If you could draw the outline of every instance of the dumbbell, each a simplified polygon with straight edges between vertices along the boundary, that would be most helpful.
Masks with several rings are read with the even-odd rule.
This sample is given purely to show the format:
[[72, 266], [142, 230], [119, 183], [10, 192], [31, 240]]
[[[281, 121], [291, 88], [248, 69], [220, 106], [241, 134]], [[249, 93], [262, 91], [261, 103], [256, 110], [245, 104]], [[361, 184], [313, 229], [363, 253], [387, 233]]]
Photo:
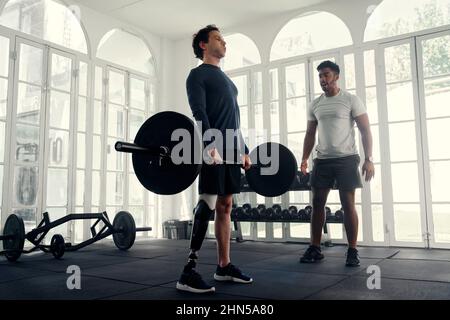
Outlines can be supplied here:
[[308, 205], [309, 206], [305, 206], [304, 210], [305, 208], [306, 217], [307, 221], [310, 221], [311, 219], [312, 213], [313, 209], [312, 211], [312, 206]]
[[266, 209], [263, 214], [263, 220], [275, 220], [275, 210], [271, 207], [270, 207]]
[[343, 209], [341, 207], [341, 209], [336, 211], [335, 214], [336, 221], [341, 222], [343, 221], [344, 213]]
[[327, 206], [325, 208], [326, 220], [328, 220], [332, 217], [332, 213], [330, 208]]
[[267, 217], [266, 212], [266, 206], [263, 204], [259, 204], [257, 207], [258, 213], [259, 211], [259, 216], [261, 219], [265, 219]]
[[252, 208], [251, 208], [249, 212], [248, 217], [247, 219], [251, 221], [256, 221], [260, 219], [260, 214], [258, 209], [254, 207]]
[[287, 220], [285, 221], [291, 220], [291, 218], [290, 211], [287, 209], [283, 209], [281, 213], [282, 219], [283, 220]]
[[298, 220], [299, 218], [298, 210], [296, 206], [290, 206], [288, 209], [290, 213], [290, 216], [291, 220]]
[[247, 216], [247, 214], [244, 208], [239, 206], [233, 209], [232, 208], [231, 214], [231, 218], [235, 220], [245, 220]]
[[306, 189], [310, 188], [310, 173], [309, 171], [306, 175], [304, 174], [300, 171], [300, 173], [299, 178], [301, 187]]
[[252, 208], [250, 204], [249, 203], [245, 203], [242, 207], [244, 211], [244, 212], [243, 216], [245, 220], [250, 220], [251, 218], [251, 208]]
[[274, 212], [279, 211], [281, 212], [282, 208], [281, 207], [279, 204], [275, 204], [271, 207], [276, 211]]
[[298, 213], [299, 217], [299, 220], [302, 221], [309, 221], [307, 217], [306, 210], [304, 209], [300, 209]]
[[274, 209], [274, 220], [281, 220], [282, 218], [282, 213], [281, 215], [282, 210], [281, 206], [279, 204], [275, 204], [271, 207]]

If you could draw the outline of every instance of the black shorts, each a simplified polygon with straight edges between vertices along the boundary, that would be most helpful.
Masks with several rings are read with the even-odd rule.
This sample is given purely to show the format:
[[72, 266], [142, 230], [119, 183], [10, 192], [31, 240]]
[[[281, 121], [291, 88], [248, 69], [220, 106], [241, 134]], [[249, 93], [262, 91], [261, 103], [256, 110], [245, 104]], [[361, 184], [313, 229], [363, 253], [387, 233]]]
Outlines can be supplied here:
[[236, 164], [231, 165], [227, 164], [228, 165], [209, 165], [203, 164], [201, 170], [199, 177], [199, 194], [210, 194], [222, 196], [227, 195], [233, 194], [240, 193], [241, 170], [241, 166]]
[[310, 181], [313, 188], [325, 189], [330, 188], [342, 190], [353, 190], [357, 188], [362, 188], [362, 182], [359, 167], [360, 159], [359, 155], [352, 155], [347, 157], [327, 159], [315, 159]]

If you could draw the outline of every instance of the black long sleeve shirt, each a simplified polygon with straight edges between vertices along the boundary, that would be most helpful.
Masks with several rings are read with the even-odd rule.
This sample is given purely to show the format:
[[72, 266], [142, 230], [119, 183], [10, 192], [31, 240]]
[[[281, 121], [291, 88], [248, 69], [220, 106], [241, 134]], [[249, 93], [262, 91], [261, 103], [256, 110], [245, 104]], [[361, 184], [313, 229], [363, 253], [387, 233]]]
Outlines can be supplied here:
[[[230, 79], [219, 67], [209, 64], [203, 64], [191, 70], [186, 82], [187, 93], [190, 106], [194, 117], [202, 126], [202, 138], [207, 129], [217, 129], [222, 133], [223, 141], [223, 148], [225, 149], [227, 145], [226, 132], [227, 129], [233, 129], [236, 133], [234, 137], [234, 150], [241, 154], [248, 154], [249, 150], [244, 141], [240, 129], [240, 113], [237, 99], [238, 91], [235, 85]], [[205, 141], [205, 147], [211, 142]], [[221, 149], [218, 153], [222, 154]]]

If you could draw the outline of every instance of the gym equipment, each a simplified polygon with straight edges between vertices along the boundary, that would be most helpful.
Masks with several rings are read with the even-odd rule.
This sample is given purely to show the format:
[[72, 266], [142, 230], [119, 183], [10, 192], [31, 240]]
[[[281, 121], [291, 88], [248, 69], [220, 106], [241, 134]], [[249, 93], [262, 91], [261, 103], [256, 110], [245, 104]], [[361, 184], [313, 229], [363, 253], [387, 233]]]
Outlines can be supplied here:
[[308, 205], [309, 206], [305, 206], [304, 210], [305, 208], [306, 217], [307, 221], [310, 221], [311, 220], [312, 210], [313, 209], [312, 206]]
[[281, 213], [281, 216], [283, 220], [290, 220], [291, 218], [291, 217], [290, 213], [288, 209], [283, 209]]
[[281, 213], [282, 207], [281, 209], [281, 205], [277, 204], [275, 204], [271, 207], [273, 208], [275, 212], [280, 211]]
[[231, 220], [238, 220], [238, 219], [236, 211], [238, 208], [237, 206], [236, 208], [232, 208], [230, 216], [231, 216]]
[[[291, 219], [294, 220], [300, 220], [300, 216], [299, 211], [295, 210], [292, 210], [291, 213]], [[295, 209], [297, 209], [296, 206]]]
[[289, 210], [291, 218], [293, 218], [297, 216], [298, 212], [298, 210], [296, 206], [289, 206], [288, 210]]
[[[132, 153], [132, 161], [137, 178], [145, 188], [157, 194], [171, 195], [183, 191], [193, 183], [200, 172], [202, 164], [202, 140], [194, 122], [180, 113], [169, 111], [158, 113], [146, 120], [137, 133], [133, 143], [117, 141], [115, 145], [116, 151]], [[260, 145], [249, 154], [252, 164], [250, 169], [245, 171], [245, 177], [251, 189], [261, 195], [268, 197], [278, 196], [288, 191], [295, 177], [297, 170], [297, 162], [291, 151], [281, 144], [271, 142]], [[176, 135], [182, 131], [188, 133], [191, 141], [182, 145], [189, 150], [183, 150], [177, 145], [182, 142], [172, 140], [172, 135]], [[183, 163], [175, 164], [171, 151], [180, 149], [180, 163], [182, 157]], [[264, 157], [277, 159], [278, 163], [266, 163]], [[277, 166], [276, 170], [270, 170], [271, 165]]]
[[298, 213], [299, 217], [300, 220], [303, 221], [309, 221], [308, 218], [307, 213], [306, 215], [306, 210], [304, 209], [300, 209]]
[[242, 207], [246, 213], [247, 212], [251, 209], [251, 204], [247, 203], [245, 203]]
[[59, 234], [54, 234], [52, 237], [50, 245], [50, 251], [56, 259], [59, 259], [64, 255], [65, 251], [65, 242], [63, 236]]
[[[138, 131], [135, 138], [134, 143], [118, 142], [115, 145], [115, 149], [120, 152], [127, 152], [132, 153], [132, 161], [134, 170], [139, 181], [145, 188], [157, 194], [169, 195], [178, 193], [184, 190], [190, 186], [199, 174], [201, 167], [201, 138], [194, 122], [187, 117], [178, 113], [169, 111], [155, 114], [144, 122]], [[171, 150], [180, 142], [176, 141], [172, 141], [172, 133], [178, 129], [186, 130], [189, 134], [191, 141], [187, 145], [190, 149], [190, 156], [183, 154], [179, 156], [186, 156], [186, 163], [178, 164], [174, 164], [170, 156]]]
[[335, 217], [338, 222], [342, 222], [343, 221], [344, 213], [343, 209], [341, 207], [341, 209], [336, 211], [335, 213]]
[[260, 216], [260, 211], [256, 208], [252, 208], [249, 213], [249, 220], [251, 221], [255, 221], [259, 220]]
[[271, 220], [282, 220], [282, 213], [281, 215], [282, 210], [281, 205], [277, 204], [274, 204], [272, 207], [273, 211], [274, 211], [273, 215], [273, 219]]
[[262, 219], [265, 220], [274, 220], [276, 219], [275, 214], [275, 210], [271, 207], [270, 207], [265, 210], [263, 216], [262, 214]]
[[266, 211], [266, 206], [263, 204], [258, 204], [256, 208], [258, 212], [258, 217], [257, 219], [253, 218], [255, 220], [262, 219], [266, 219], [267, 216]]
[[7, 219], [4, 226], [3, 235], [0, 235], [0, 238], [3, 242], [3, 249], [5, 250], [0, 253], [4, 254], [9, 261], [16, 261], [20, 256], [22, 252], [24, 247], [25, 235], [25, 231], [23, 219], [19, 216], [14, 214], [10, 214]]
[[326, 219], [330, 219], [332, 215], [331, 209], [327, 206], [325, 207]]
[[[37, 227], [26, 234], [23, 221], [21, 217], [15, 214], [9, 215], [4, 225], [3, 234], [0, 238], [3, 242], [3, 249], [0, 253], [6, 256], [7, 259], [12, 262], [17, 260], [23, 254], [30, 253], [38, 249], [47, 253], [52, 253], [55, 258], [60, 259], [67, 251], [75, 251], [88, 245], [112, 235], [116, 247], [121, 250], [128, 250], [135, 243], [136, 232], [149, 231], [153, 229], [149, 227], [136, 228], [134, 220], [131, 214], [125, 211], [121, 211], [116, 214], [112, 225], [106, 212], [96, 213], [70, 214], [51, 222], [47, 211], [43, 213], [43, 218]], [[50, 230], [69, 221], [76, 220], [84, 220], [86, 219], [98, 219], [91, 227], [92, 238], [78, 244], [65, 243], [64, 238], [59, 234], [53, 235], [49, 245], [40, 244]], [[24, 250], [24, 243], [26, 239], [34, 245], [30, 250]], [[98, 233], [95, 228], [101, 222], [104, 224]]]
[[[246, 178], [251, 188], [257, 193], [266, 197], [276, 197], [281, 195], [288, 191], [295, 177], [297, 169], [297, 162], [294, 155], [292, 153], [288, 148], [280, 144], [272, 142], [268, 142], [260, 145], [257, 148], [250, 152], [250, 158], [253, 164], [249, 170], [246, 171]], [[267, 168], [270, 166], [262, 163], [261, 155], [267, 155], [268, 158], [272, 157], [274, 152], [278, 152], [276, 158], [278, 162], [276, 172], [275, 174], [264, 174], [263, 168]]]
[[306, 175], [301, 172], [302, 171], [297, 171], [295, 178], [290, 188], [290, 190], [311, 190], [310, 179], [310, 173], [309, 171]]

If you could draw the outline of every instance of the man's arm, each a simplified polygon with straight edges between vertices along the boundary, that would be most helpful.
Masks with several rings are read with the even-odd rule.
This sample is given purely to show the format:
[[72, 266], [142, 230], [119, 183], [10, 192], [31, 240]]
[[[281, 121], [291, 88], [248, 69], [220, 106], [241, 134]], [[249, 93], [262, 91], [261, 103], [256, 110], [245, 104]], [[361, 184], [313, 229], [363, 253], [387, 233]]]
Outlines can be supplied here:
[[364, 150], [365, 160], [362, 170], [365, 175], [365, 180], [370, 181], [374, 175], [374, 168], [372, 160], [372, 151], [373, 141], [371, 132], [370, 127], [369, 119], [367, 113], [362, 114], [362, 115], [355, 117], [355, 121], [361, 134], [362, 141]]
[[203, 147], [206, 149], [210, 159], [203, 159], [208, 163], [212, 164], [219, 163], [223, 162], [223, 161], [215, 145], [214, 141], [204, 141], [205, 132], [211, 128], [206, 110], [206, 92], [204, 82], [199, 79], [198, 75], [191, 71], [186, 81], [186, 85], [188, 100], [194, 117], [198, 123], [201, 127], [201, 131], [202, 135], [201, 138], [203, 142]]
[[[191, 71], [186, 81], [186, 87], [189, 104], [192, 112], [195, 119], [201, 125], [202, 141], [206, 130], [210, 129], [210, 125], [206, 110], [206, 93], [204, 83], [199, 79], [197, 74], [196, 74]], [[204, 141], [204, 148], [209, 144]]]
[[301, 166], [301, 170], [305, 175], [306, 173], [307, 165], [307, 161], [314, 147], [315, 141], [315, 136], [317, 128], [318, 123], [319, 122], [315, 121], [308, 120], [307, 125], [307, 129], [304, 140], [303, 151]]

